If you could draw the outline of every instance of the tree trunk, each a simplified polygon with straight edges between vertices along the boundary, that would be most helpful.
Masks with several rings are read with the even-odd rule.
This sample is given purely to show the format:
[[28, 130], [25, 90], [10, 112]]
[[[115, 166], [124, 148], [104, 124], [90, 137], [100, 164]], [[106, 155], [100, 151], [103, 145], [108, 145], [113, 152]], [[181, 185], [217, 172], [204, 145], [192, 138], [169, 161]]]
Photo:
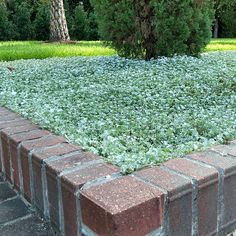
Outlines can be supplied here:
[[69, 41], [70, 39], [66, 20], [64, 7], [63, 0], [51, 0], [50, 23], [50, 41]]
[[215, 20], [214, 29], [214, 36], [213, 34], [214, 38], [218, 38], [219, 34], [219, 20], [217, 19]]

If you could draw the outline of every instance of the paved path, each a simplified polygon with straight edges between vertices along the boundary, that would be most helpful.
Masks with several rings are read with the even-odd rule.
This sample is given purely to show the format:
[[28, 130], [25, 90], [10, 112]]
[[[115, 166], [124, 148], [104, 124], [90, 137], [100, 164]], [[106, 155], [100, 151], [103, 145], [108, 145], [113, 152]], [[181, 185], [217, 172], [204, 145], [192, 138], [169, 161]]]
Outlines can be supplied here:
[[29, 205], [22, 200], [9, 186], [0, 176], [0, 236], [52, 236], [54, 235], [48, 224], [43, 221], [42, 219], [37, 216], [35, 212], [31, 209]]

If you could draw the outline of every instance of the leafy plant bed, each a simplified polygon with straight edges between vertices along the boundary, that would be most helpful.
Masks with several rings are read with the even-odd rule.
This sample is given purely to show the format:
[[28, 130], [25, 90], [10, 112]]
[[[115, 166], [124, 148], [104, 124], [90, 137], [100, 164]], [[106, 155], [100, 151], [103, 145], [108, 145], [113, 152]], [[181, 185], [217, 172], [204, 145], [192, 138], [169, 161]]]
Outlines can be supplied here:
[[80, 145], [84, 148], [102, 156], [109, 162], [119, 166], [123, 172], [130, 172], [148, 165], [154, 165], [175, 157], [197, 150], [204, 149], [216, 143], [224, 143], [236, 137], [236, 52], [220, 52], [216, 53], [204, 54], [201, 59], [187, 57], [163, 58], [149, 62], [123, 59], [115, 56], [111, 57], [72, 58], [35, 60], [23, 60], [5, 63], [0, 63], [0, 105], [10, 108], [44, 127], [64, 136], [71, 141]]

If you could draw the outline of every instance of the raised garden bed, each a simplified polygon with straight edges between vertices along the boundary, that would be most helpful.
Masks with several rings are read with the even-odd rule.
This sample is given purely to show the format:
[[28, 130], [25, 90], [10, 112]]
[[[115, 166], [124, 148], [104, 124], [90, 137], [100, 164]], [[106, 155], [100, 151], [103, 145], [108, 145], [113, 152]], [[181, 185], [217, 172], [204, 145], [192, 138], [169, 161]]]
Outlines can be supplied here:
[[5, 63], [0, 63], [0, 104], [10, 108], [33, 121], [41, 126], [67, 138], [71, 142], [79, 145], [85, 149], [101, 156], [108, 162], [120, 166], [122, 173], [128, 173], [146, 166], [159, 164], [166, 160], [198, 150], [205, 149], [217, 143], [226, 143], [236, 137], [236, 52], [223, 52], [203, 55], [201, 59], [187, 57], [163, 58], [149, 62], [134, 60], [128, 60], [117, 57], [77, 58], [18, 61]]
[[107, 164], [98, 156], [82, 150], [79, 146], [71, 145], [63, 138], [41, 129], [29, 121], [4, 108], [0, 108], [0, 134], [1, 140], [0, 171], [15, 187], [45, 218], [49, 220], [59, 234], [67, 236], [75, 236], [79, 235], [92, 236], [96, 235], [107, 236], [133, 236], [168, 235], [172, 236], [207, 235], [224, 235], [236, 229], [236, 141], [232, 141], [227, 145], [216, 146], [204, 152], [196, 153], [165, 162], [161, 166], [146, 168], [131, 175], [122, 176], [118, 167]]

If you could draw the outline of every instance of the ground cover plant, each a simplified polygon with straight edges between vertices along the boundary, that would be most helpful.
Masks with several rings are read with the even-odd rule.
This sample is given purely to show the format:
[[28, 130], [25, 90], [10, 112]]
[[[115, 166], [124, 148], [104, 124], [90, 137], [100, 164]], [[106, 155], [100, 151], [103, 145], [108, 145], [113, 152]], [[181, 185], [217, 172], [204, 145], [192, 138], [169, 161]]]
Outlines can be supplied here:
[[[110, 56], [116, 54], [115, 50], [105, 46], [102, 41], [79, 41], [75, 44], [71, 44], [45, 43], [38, 41], [8, 41], [4, 42], [0, 42], [0, 61], [10, 61], [20, 59], [40, 59], [54, 57], [84, 56]], [[227, 50], [236, 50], [236, 39], [219, 39], [215, 40], [213, 39], [209, 45], [203, 50], [206, 52], [210, 51]]]
[[9, 41], [5, 42], [0, 42], [0, 61], [8, 61], [20, 59], [31, 59], [35, 58], [40, 59], [51, 57], [57, 57], [80, 56], [107, 56], [114, 55], [115, 51], [109, 47], [105, 47], [101, 41], [80, 41], [76, 43], [68, 43], [70, 44], [62, 43], [46, 43], [38, 41]]
[[197, 150], [203, 149], [216, 143], [224, 143], [236, 137], [236, 52], [222, 52], [206, 53], [200, 58], [181, 56], [170, 58], [163, 57], [158, 60], [145, 61], [124, 59], [117, 56], [105, 57], [79, 57], [38, 60], [22, 60], [11, 62], [0, 62], [0, 105], [10, 108], [44, 127], [64, 136], [69, 140], [80, 145], [84, 148], [102, 156], [108, 161], [121, 167], [122, 172], [131, 172], [144, 166], [157, 164], [174, 157]]

